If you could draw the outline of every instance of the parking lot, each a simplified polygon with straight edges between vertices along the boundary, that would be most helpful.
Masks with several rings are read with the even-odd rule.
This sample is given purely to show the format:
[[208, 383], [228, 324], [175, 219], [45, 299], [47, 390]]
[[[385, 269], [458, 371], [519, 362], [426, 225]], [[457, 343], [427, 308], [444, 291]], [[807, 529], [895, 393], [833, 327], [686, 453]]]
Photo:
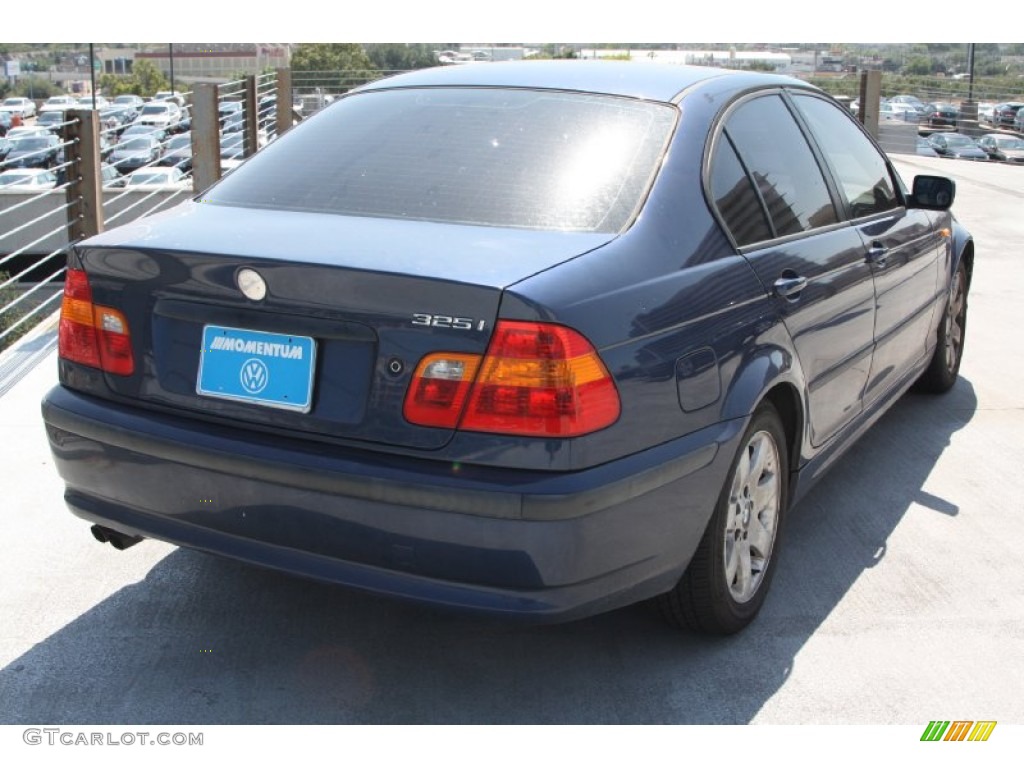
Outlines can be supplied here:
[[66, 512], [39, 416], [39, 399], [57, 379], [53, 353], [0, 399], [5, 525], [0, 572], [0, 699], [5, 723], [617, 723], [924, 724], [937, 717], [1024, 722], [1024, 598], [1019, 561], [1024, 531], [1024, 388], [1024, 338], [1020, 334], [1019, 286], [1024, 276], [1018, 245], [1024, 238], [1024, 168], [907, 156], [897, 162], [907, 182], [914, 173], [944, 173], [957, 179], [955, 212], [977, 239], [977, 255], [961, 381], [941, 398], [911, 394], [898, 403], [790, 515], [776, 581], [760, 618], [743, 634], [722, 640], [671, 631], [643, 605], [560, 626], [527, 627], [432, 611], [306, 581], [149, 540], [123, 553], [94, 542], [87, 524]]

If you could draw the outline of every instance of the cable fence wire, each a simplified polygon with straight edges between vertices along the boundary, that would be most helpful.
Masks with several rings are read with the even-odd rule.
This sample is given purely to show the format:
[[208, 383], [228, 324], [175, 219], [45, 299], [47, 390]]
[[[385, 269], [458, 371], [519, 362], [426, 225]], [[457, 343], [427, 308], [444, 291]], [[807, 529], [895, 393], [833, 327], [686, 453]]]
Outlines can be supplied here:
[[66, 189], [71, 184], [68, 182], [58, 186], [44, 189], [37, 194], [24, 200], [24, 201], [9, 206], [0, 212], [0, 219], [5, 216], [19, 209], [32, 204], [50, 195], [53, 191]]
[[0, 291], [16, 282], [21, 278], [38, 268], [49, 260], [63, 251], [63, 248], [59, 248], [41, 259], [37, 262], [24, 269], [20, 272], [0, 282]]
[[[881, 82], [881, 98], [891, 98], [898, 95], [913, 95], [925, 103], [934, 102], [959, 103], [971, 97], [975, 102], [984, 103], [1024, 102], [1024, 81], [1001, 78], [976, 78], [973, 85], [966, 79], [960, 79], [897, 75], [883, 72]], [[859, 97], [859, 77], [843, 76], [829, 76], [818, 74], [806, 78], [821, 86], [833, 96]]]
[[56, 292], [29, 311], [20, 315], [14, 312], [13, 307], [30, 295], [47, 286], [66, 272], [66, 267], [62, 267], [43, 281], [22, 294], [14, 301], [0, 307], [0, 350], [23, 332], [28, 330], [31, 326], [21, 327], [30, 321], [36, 321], [43, 312], [51, 310], [62, 298], [62, 292]]
[[147, 216], [157, 211], [170, 205], [183, 194], [191, 194], [191, 189], [183, 188], [174, 192], [173, 192], [164, 199], [160, 201], [154, 206], [148, 209], [141, 214], [139, 218]]
[[355, 88], [382, 78], [402, 73], [407, 70], [352, 70], [330, 71], [297, 71], [293, 70], [291, 74], [293, 95], [301, 102], [303, 113], [308, 115], [330, 104], [338, 97]]
[[0, 267], [20, 256], [28, 253], [32, 248], [48, 239], [60, 234], [62, 231], [67, 229], [67, 223], [66, 223], [38, 237], [34, 240], [21, 246], [21, 247], [11, 252], [0, 260]]
[[[65, 249], [62, 245], [40, 258], [29, 258], [27, 264], [10, 276], [7, 271], [0, 271], [0, 351], [32, 327], [61, 296], [58, 292], [24, 313], [20, 308], [56, 280], [65, 270], [63, 259]], [[66, 217], [62, 224], [30, 242], [0, 258], [0, 268], [27, 253], [35, 246], [67, 229]], [[34, 285], [24, 287], [21, 281], [31, 274], [43, 269], [56, 258], [61, 266]], [[67, 210], [65, 205], [61, 211], [51, 211], [36, 220]]]
[[[132, 210], [161, 193], [167, 191], [165, 185], [161, 185], [152, 189], [142, 197], [129, 205], [126, 206], [116, 213], [104, 218], [105, 224], [110, 224]], [[150, 210], [161, 207], [167, 201], [162, 201], [159, 205]], [[179, 192], [191, 191], [183, 188]], [[173, 193], [170, 198], [174, 197], [179, 193]], [[121, 195], [114, 199], [120, 199], [125, 195]], [[124, 194], [130, 194], [130, 189]]]
[[[57, 207], [53, 208], [34, 218], [21, 224], [13, 229], [7, 230], [0, 233], [0, 241], [4, 240], [24, 230], [41, 221], [54, 215], [65, 211], [74, 205], [74, 203], [66, 203]], [[0, 265], [6, 262], [10, 257], [0, 258]], [[67, 224], [66, 216], [61, 226], [66, 228]], [[62, 227], [57, 227], [58, 230]]]
[[[24, 291], [13, 300], [6, 304], [0, 306], [0, 315], [11, 313], [19, 305], [47, 286], [59, 276], [63, 275], [66, 271], [66, 264], [51, 274], [28, 289]], [[0, 334], [0, 340], [16, 326], [10, 325], [7, 330]], [[63, 252], [62, 248], [54, 252], [54, 254], [59, 254]], [[55, 297], [50, 298], [44, 304], [50, 301]]]

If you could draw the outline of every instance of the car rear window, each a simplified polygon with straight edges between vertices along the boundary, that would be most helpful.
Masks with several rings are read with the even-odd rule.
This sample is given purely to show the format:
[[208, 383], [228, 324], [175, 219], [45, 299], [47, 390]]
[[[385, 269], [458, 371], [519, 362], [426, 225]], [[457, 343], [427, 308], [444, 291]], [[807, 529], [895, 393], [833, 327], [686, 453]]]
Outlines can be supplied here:
[[346, 97], [269, 146], [205, 195], [210, 202], [231, 205], [352, 215], [551, 230], [616, 232], [628, 225], [645, 196], [676, 120], [677, 109], [665, 104], [599, 95], [527, 90], [464, 88], [433, 88], [371, 92]]

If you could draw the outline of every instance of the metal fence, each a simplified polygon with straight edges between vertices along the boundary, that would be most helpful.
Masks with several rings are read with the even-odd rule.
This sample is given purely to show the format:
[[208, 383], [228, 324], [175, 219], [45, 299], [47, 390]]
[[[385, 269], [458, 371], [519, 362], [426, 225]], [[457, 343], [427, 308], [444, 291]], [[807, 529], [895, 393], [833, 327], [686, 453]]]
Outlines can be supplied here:
[[406, 70], [350, 70], [346, 71], [312, 71], [292, 72], [293, 108], [302, 115], [307, 115], [326, 106], [338, 97], [357, 87], [372, 81], [404, 72]]
[[[1024, 81], [1018, 78], [998, 77], [978, 77], [972, 84], [969, 80], [941, 77], [907, 76], [881, 72], [881, 97], [888, 98], [902, 94], [914, 95], [925, 102], [959, 103], [969, 99], [981, 103], [1024, 102]], [[840, 76], [812, 76], [808, 78], [833, 95], [858, 98], [860, 85], [860, 75], [848, 74]]]
[[[31, 164], [32, 159], [47, 159], [53, 153], [54, 159], [49, 170], [55, 178], [59, 175], [68, 179], [51, 187], [28, 192], [25, 197], [0, 211], [0, 253], [5, 253], [0, 258], [0, 349], [4, 348], [55, 307], [59, 295], [53, 288], [64, 274], [63, 246], [40, 255], [34, 251], [55, 235], [65, 233], [69, 227], [69, 212], [74, 205], [66, 199], [66, 193], [75, 185], [68, 172], [73, 163], [71, 159], [77, 150], [74, 140], [66, 138], [54, 144], [46, 140], [39, 149], [21, 154], [21, 161]], [[33, 284], [22, 287], [22, 281], [31, 273], [38, 275]], [[26, 267], [25, 254], [35, 254]], [[70, 123], [66, 122], [60, 126], [61, 131]], [[44, 230], [42, 234], [36, 234], [39, 229]], [[22, 236], [31, 231], [32, 235]]]
[[[195, 91], [176, 93], [173, 101], [149, 102], [130, 120], [122, 120], [114, 111], [70, 109], [61, 123], [49, 127], [60, 136], [56, 146], [59, 155], [45, 163], [49, 188], [5, 187], [0, 199], [0, 351], [59, 306], [68, 245], [78, 240], [170, 207], [206, 189], [223, 174], [273, 140], [301, 118], [301, 102], [293, 97], [290, 74], [286, 69], [216, 85], [199, 85]], [[34, 154], [53, 153], [53, 145]], [[279, 95], [285, 108], [278, 110]]]

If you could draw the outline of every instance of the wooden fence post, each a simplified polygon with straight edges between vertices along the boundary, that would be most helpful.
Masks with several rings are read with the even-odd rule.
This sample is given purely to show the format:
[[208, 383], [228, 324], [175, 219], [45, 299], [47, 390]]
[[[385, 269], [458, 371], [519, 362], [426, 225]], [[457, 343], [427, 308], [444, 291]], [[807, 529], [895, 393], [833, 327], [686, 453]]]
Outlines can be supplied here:
[[104, 231], [101, 171], [101, 160], [99, 148], [99, 128], [98, 111], [90, 109], [72, 109], [65, 112], [65, 120], [70, 123], [64, 127], [63, 140], [75, 142], [64, 148], [65, 161], [72, 164], [66, 168], [66, 176], [71, 182], [66, 190], [67, 202], [72, 205], [67, 210], [69, 229], [69, 241], [74, 242]]
[[193, 188], [196, 193], [204, 191], [221, 178], [221, 163], [219, 133], [218, 92], [218, 85], [202, 83], [196, 85], [193, 95], [193, 110], [191, 127]]

